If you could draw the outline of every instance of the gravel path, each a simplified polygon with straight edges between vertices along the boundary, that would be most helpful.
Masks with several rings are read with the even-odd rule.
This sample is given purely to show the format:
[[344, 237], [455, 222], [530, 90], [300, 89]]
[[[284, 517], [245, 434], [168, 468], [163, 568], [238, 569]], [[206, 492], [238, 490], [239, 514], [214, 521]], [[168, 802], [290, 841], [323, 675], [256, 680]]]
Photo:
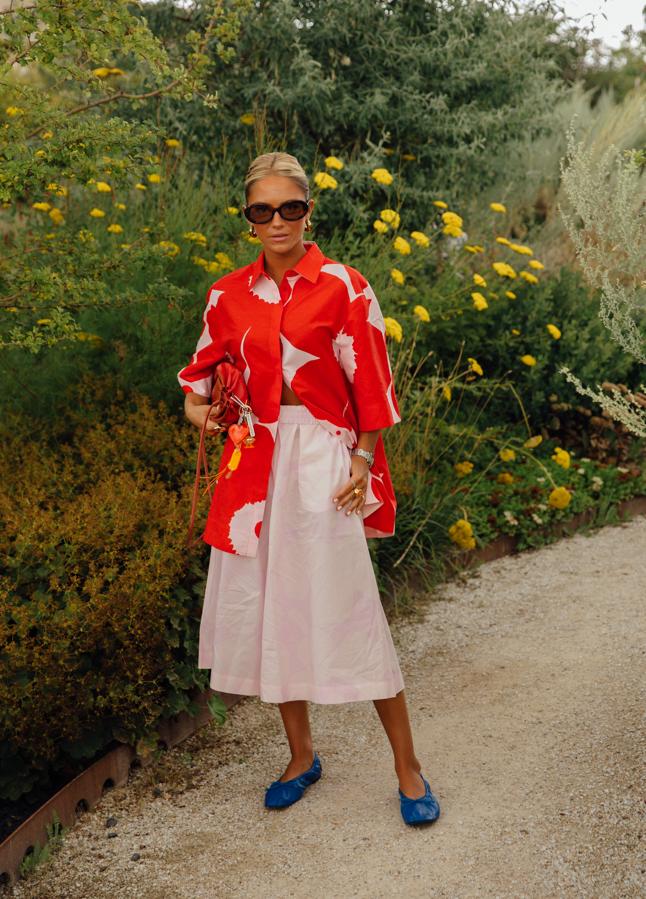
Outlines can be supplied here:
[[[643, 897], [646, 893], [644, 830], [646, 739], [643, 720], [646, 679], [646, 517], [568, 539], [548, 547], [488, 563], [469, 578], [443, 586], [432, 602], [420, 602], [418, 618], [394, 621], [392, 630], [402, 666], [418, 757], [441, 806], [441, 817], [431, 826], [410, 829], [401, 820], [390, 747], [371, 702], [310, 706], [315, 745], [321, 757], [324, 775], [297, 804], [283, 811], [263, 808], [264, 787], [282, 772], [289, 755], [278, 707], [248, 697], [232, 709], [223, 728], [211, 724], [149, 767], [134, 772], [127, 787], [111, 791], [67, 836], [59, 852], [29, 880], [14, 888], [15, 899], [211, 899], [215, 897], [331, 899], [398, 897], [514, 897]], [[118, 820], [110, 829], [104, 825], [111, 815]]]

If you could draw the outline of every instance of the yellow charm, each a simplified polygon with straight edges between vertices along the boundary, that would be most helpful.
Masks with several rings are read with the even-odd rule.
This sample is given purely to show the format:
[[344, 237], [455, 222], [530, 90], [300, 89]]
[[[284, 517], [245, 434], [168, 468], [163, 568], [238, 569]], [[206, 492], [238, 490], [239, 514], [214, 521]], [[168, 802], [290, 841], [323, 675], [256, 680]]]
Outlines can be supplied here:
[[227, 464], [227, 468], [231, 471], [236, 470], [239, 464], [241, 456], [241, 450], [239, 446], [236, 446]]

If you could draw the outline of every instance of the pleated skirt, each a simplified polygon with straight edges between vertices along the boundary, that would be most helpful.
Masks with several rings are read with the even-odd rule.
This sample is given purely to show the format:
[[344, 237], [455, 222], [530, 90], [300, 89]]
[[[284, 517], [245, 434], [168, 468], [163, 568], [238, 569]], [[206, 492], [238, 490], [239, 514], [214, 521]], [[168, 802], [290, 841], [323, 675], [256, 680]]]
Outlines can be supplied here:
[[256, 557], [239, 556], [211, 547], [200, 629], [198, 667], [211, 669], [210, 684], [213, 690], [240, 695], [257, 695], [264, 702], [307, 700], [319, 703], [336, 703], [393, 697], [405, 686], [379, 593], [361, 515], [339, 511], [331, 500], [350, 476], [350, 450], [320, 425], [305, 405], [281, 405], [262, 527]]

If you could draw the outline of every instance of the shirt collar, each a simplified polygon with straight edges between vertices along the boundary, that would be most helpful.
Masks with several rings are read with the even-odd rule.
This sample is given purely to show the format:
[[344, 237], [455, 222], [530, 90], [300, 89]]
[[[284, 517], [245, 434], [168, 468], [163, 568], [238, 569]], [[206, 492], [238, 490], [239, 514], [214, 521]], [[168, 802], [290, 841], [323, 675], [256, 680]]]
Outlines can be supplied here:
[[[287, 271], [293, 271], [303, 276], [312, 283], [316, 283], [322, 266], [325, 260], [325, 256], [314, 241], [304, 241], [304, 245], [306, 249], [305, 253], [295, 266]], [[249, 286], [253, 287], [259, 276], [264, 273], [267, 278], [265, 270], [265, 255], [263, 250], [252, 265]]]

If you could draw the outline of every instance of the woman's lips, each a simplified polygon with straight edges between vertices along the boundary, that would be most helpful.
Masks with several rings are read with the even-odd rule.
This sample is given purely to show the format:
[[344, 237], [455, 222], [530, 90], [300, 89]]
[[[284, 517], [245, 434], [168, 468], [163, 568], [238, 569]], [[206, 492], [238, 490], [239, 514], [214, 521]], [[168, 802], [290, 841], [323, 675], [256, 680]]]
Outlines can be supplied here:
[[269, 235], [272, 240], [280, 241], [285, 240], [287, 239], [288, 235]]

